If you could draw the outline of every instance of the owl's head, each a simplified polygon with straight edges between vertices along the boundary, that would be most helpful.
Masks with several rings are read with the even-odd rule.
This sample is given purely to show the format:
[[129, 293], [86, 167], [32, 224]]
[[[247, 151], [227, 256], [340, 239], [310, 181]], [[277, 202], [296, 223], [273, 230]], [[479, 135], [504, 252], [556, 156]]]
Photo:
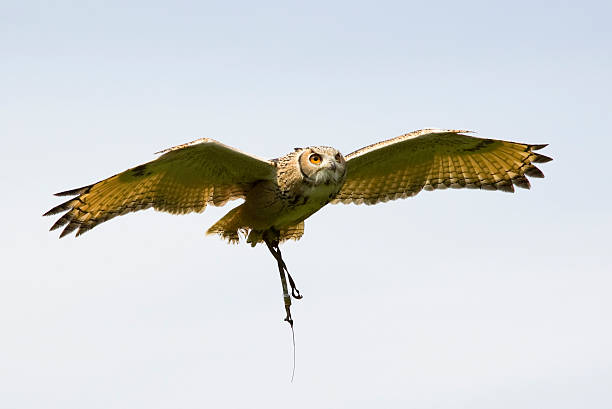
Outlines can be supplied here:
[[346, 174], [346, 163], [344, 158], [340, 152], [334, 148], [321, 146], [311, 147], [302, 149], [299, 153], [299, 165], [302, 172], [305, 177], [312, 181], [315, 185], [332, 183], [339, 184], [343, 182]]

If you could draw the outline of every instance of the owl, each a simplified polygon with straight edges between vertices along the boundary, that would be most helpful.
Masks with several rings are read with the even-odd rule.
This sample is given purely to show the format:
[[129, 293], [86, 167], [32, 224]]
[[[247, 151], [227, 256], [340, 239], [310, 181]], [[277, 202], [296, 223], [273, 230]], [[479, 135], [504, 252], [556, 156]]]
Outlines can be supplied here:
[[55, 194], [73, 197], [46, 212], [45, 216], [64, 213], [52, 226], [51, 231], [63, 227], [60, 238], [76, 230], [76, 237], [114, 217], [152, 207], [156, 210], [177, 214], [204, 211], [207, 205], [221, 206], [234, 199], [243, 199], [242, 203], [234, 208], [208, 229], [207, 234], [216, 234], [232, 243], [238, 243], [242, 235], [251, 246], [264, 242], [277, 261], [282, 287], [287, 321], [293, 326], [290, 310], [291, 300], [286, 281], [290, 284], [292, 297], [301, 298], [280, 252], [279, 243], [290, 239], [299, 240], [304, 232], [304, 220], [329, 203], [374, 204], [413, 196], [423, 190], [466, 188], [514, 192], [514, 186], [530, 189], [528, 177], [543, 178], [543, 173], [533, 164], [547, 162], [553, 159], [535, 152], [548, 145], [534, 145], [468, 136], [469, 131], [430, 129], [423, 129], [370, 145], [344, 156], [335, 148], [324, 146], [299, 148], [277, 159], [265, 160], [245, 153], [209, 138], [203, 138], [159, 152], [156, 160], [137, 166], [93, 184]]

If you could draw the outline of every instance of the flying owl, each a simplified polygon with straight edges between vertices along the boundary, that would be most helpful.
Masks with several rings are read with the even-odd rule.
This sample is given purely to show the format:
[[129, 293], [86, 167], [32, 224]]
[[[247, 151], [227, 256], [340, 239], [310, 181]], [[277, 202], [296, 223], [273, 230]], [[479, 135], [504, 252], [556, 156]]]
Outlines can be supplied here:
[[231, 210], [208, 230], [207, 234], [217, 234], [232, 243], [238, 243], [241, 234], [251, 246], [264, 242], [277, 261], [281, 278], [287, 321], [293, 326], [290, 310], [291, 301], [285, 278], [287, 274], [294, 298], [302, 298], [282, 258], [278, 243], [291, 239], [298, 240], [304, 234], [304, 220], [329, 203], [373, 204], [413, 196], [423, 190], [466, 188], [514, 192], [514, 186], [530, 189], [527, 177], [542, 178], [544, 174], [533, 164], [547, 162], [553, 159], [535, 152], [548, 145], [534, 145], [473, 137], [460, 130], [423, 129], [370, 145], [344, 156], [335, 148], [323, 146], [299, 148], [277, 159], [266, 160], [250, 155], [211, 139], [203, 138], [159, 152], [162, 156], [91, 185], [55, 194], [72, 198], [46, 212], [45, 216], [66, 212], [53, 224], [50, 231], [63, 227], [60, 238], [76, 230], [76, 237], [98, 225], [117, 216], [152, 207], [156, 210], [177, 214], [203, 211], [207, 205], [221, 206], [230, 200], [243, 199], [243, 203]]

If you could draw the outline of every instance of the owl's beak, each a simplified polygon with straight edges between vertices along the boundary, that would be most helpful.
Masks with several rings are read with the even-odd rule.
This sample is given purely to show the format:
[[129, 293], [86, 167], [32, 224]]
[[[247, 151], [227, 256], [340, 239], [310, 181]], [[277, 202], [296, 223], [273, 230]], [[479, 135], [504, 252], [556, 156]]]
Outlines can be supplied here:
[[335, 162], [331, 162], [329, 167], [330, 167], [331, 170], [334, 171], [336, 170], [337, 166]]

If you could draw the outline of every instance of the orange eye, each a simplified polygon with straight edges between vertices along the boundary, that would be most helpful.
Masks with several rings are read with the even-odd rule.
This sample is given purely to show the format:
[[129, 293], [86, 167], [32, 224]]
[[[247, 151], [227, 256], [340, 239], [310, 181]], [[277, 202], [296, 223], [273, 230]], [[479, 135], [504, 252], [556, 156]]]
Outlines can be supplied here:
[[313, 164], [317, 165], [321, 163], [322, 160], [320, 155], [316, 154], [314, 154], [309, 157], [309, 161]]

